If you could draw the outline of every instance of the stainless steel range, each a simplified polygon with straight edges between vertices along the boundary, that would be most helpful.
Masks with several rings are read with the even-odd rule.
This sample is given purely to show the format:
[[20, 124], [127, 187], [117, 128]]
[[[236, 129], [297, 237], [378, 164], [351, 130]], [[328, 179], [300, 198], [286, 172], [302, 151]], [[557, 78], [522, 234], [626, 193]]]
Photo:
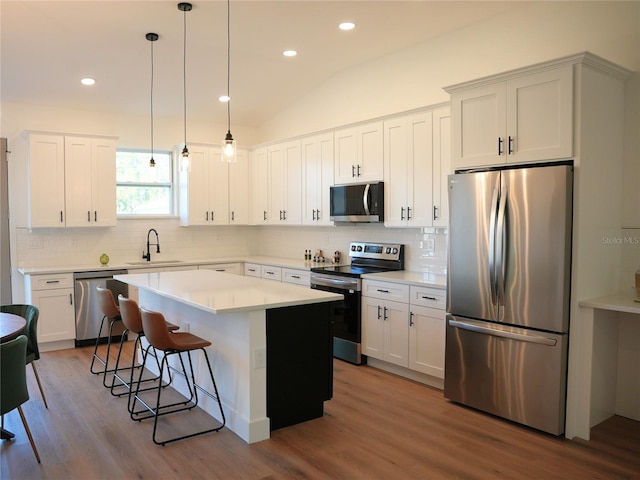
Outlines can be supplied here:
[[349, 249], [350, 265], [343, 265], [311, 268], [311, 288], [343, 294], [345, 300], [333, 302], [331, 306], [331, 313], [334, 332], [334, 357], [356, 364], [366, 363], [366, 358], [361, 355], [361, 307], [362, 275], [369, 273], [376, 273], [404, 269], [404, 245], [398, 244], [370, 243], [366, 242], [352, 242]]

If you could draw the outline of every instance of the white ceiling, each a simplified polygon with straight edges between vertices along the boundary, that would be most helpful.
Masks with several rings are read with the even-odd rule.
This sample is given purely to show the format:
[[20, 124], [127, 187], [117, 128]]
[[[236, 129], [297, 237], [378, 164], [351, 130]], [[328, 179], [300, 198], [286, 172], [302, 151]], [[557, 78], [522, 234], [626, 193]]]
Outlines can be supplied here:
[[[177, 9], [178, 1], [19, 1], [1, 0], [0, 5], [1, 33], [1, 101], [8, 102], [149, 115], [151, 74], [151, 43], [144, 38], [146, 33], [155, 32], [161, 37], [154, 44], [154, 115], [183, 115], [183, 13]], [[231, 0], [231, 114], [233, 123], [258, 127], [297, 100], [343, 70], [520, 6], [523, 2], [443, 1], [267, 1]], [[226, 92], [227, 6], [226, 1], [196, 0], [187, 16], [187, 118], [226, 123], [226, 106], [216, 99]], [[346, 20], [354, 21], [358, 27], [350, 32], [338, 31], [337, 24]], [[94, 87], [82, 87], [79, 80], [85, 76], [93, 77], [98, 81]], [[285, 58], [280, 53], [289, 47], [300, 51], [297, 57]]]

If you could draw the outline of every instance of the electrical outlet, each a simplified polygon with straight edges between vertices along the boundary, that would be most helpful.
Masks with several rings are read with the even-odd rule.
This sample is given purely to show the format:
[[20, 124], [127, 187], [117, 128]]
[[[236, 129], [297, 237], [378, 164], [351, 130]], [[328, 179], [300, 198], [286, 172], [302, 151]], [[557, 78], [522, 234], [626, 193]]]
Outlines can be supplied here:
[[254, 369], [257, 369], [266, 368], [266, 348], [264, 347], [262, 348], [256, 349], [254, 352]]
[[44, 248], [44, 242], [43, 237], [39, 236], [31, 236], [28, 241], [28, 248], [33, 249], [40, 249]]

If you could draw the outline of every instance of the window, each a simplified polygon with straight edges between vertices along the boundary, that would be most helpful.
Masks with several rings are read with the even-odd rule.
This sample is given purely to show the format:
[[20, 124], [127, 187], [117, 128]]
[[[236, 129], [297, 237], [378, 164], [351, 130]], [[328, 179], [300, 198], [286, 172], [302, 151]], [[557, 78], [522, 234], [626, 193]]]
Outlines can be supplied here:
[[172, 153], [167, 151], [158, 151], [154, 152], [155, 167], [150, 167], [149, 162], [151, 155], [150, 151], [118, 149], [116, 153], [116, 181], [117, 215], [174, 215], [173, 170]]

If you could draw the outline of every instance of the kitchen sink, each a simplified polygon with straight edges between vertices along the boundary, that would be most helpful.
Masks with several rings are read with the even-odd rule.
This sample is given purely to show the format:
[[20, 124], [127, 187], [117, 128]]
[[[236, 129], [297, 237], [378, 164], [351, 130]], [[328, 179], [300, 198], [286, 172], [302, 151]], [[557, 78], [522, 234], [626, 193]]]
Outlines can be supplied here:
[[185, 261], [181, 260], [153, 260], [149, 261], [143, 260], [142, 261], [130, 262], [125, 262], [129, 265], [144, 265], [165, 264], [173, 264], [182, 263]]

